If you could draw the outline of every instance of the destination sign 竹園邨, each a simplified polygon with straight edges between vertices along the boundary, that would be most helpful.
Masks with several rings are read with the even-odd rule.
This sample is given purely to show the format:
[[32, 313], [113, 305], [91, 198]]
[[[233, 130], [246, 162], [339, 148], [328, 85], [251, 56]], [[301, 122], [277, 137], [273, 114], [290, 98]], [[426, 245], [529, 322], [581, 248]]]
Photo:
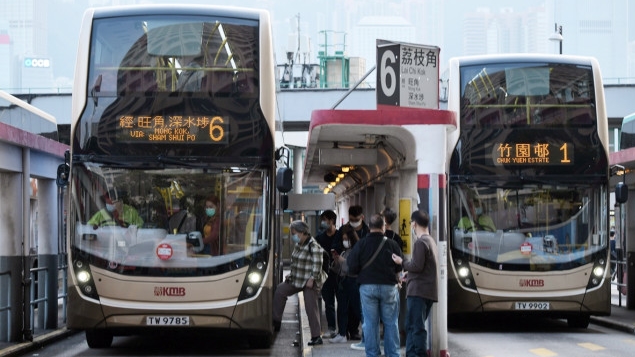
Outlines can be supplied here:
[[494, 144], [492, 156], [495, 165], [569, 165], [573, 164], [573, 144], [569, 142], [565, 142], [560, 144], [546, 143], [539, 142], [535, 143], [502, 142]]

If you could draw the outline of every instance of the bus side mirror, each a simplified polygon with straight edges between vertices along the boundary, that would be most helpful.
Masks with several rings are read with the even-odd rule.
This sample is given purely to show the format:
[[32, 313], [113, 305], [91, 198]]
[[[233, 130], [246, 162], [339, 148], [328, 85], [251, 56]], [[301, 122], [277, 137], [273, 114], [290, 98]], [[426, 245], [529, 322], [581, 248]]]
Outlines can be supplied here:
[[281, 193], [285, 193], [289, 192], [292, 188], [292, 182], [293, 170], [287, 167], [282, 168], [278, 169], [276, 177], [276, 184], [277, 188]]
[[621, 204], [627, 202], [628, 198], [628, 189], [627, 185], [622, 182], [620, 182], [616, 184], [615, 189], [615, 198], [616, 202]]

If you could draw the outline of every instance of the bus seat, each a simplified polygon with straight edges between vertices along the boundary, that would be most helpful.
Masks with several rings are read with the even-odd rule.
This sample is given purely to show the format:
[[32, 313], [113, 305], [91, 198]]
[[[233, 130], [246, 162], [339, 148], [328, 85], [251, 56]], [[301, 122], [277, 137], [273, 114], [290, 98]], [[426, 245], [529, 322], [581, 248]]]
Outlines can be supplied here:
[[168, 231], [171, 233], [187, 233], [195, 230], [196, 226], [196, 217], [189, 215], [187, 210], [180, 210], [172, 215], [168, 220]]

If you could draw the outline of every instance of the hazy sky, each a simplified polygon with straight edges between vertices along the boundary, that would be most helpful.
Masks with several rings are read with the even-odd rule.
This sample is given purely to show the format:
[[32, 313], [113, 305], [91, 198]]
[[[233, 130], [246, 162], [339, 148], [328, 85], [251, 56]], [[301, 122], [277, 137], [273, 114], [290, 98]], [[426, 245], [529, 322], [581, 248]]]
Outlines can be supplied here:
[[[462, 54], [462, 20], [466, 12], [474, 12], [477, 8], [488, 7], [493, 12], [497, 12], [502, 8], [512, 8], [517, 13], [542, 4], [553, 7], [553, 0], [394, 0], [311, 0], [307, 1], [293, 0], [234, 0], [231, 5], [236, 6], [262, 8], [270, 11], [272, 16], [275, 49], [280, 63], [285, 58], [284, 54], [288, 41], [288, 34], [292, 31], [294, 18], [299, 14], [301, 19], [301, 30], [310, 36], [314, 44], [318, 41], [318, 32], [322, 30], [347, 31], [362, 17], [387, 15], [394, 16], [402, 16], [405, 3], [422, 2], [434, 5], [445, 5], [446, 9], [443, 20], [444, 43], [436, 44], [427, 44], [441, 47], [443, 60]], [[48, 0], [49, 55], [54, 64], [54, 76], [72, 78], [75, 61], [75, 57], [82, 14], [91, 2], [86, 0]], [[93, 0], [92, 4], [177, 3], [182, 1], [167, 0]], [[629, 18], [634, 25], [623, 30], [629, 34], [630, 41], [635, 40], [635, 13], [635, 0], [629, 9]], [[228, 5], [227, 0], [189, 0], [182, 3]], [[589, 3], [604, 7], [608, 1], [632, 1], [630, 0], [579, 0], [579, 3]], [[312, 62], [318, 62], [314, 52]], [[568, 35], [565, 28], [565, 42]]]

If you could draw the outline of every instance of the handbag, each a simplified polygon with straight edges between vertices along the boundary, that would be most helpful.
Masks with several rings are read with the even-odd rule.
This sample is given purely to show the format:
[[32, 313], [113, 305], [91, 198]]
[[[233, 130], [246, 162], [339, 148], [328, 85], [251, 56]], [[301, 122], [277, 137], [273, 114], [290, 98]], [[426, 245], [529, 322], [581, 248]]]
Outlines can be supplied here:
[[387, 239], [387, 238], [388, 237], [384, 236], [382, 241], [373, 255], [364, 265], [361, 269], [362, 270], [368, 267], [375, 259], [381, 250]]

